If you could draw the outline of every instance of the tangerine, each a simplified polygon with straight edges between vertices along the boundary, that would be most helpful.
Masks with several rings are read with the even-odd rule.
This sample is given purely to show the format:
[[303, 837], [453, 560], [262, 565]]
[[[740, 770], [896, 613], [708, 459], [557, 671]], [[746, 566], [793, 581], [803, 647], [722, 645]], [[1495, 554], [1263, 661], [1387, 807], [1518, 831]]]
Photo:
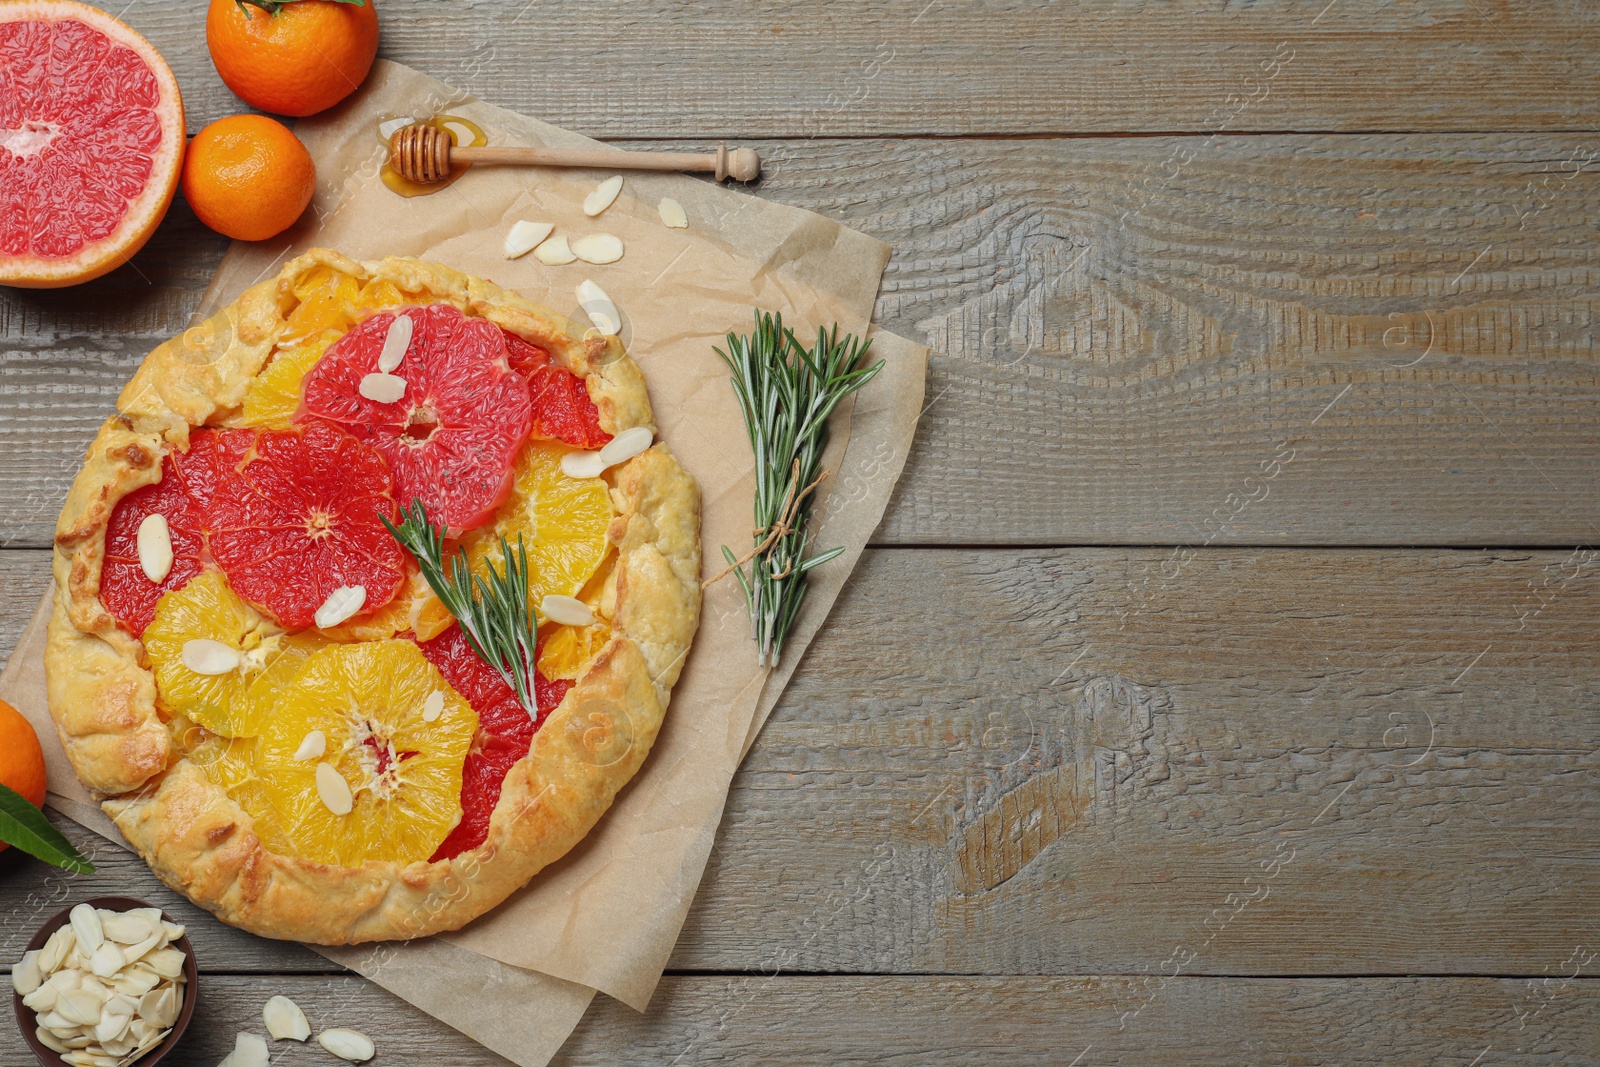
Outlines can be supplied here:
[[330, 108], [356, 89], [366, 77], [377, 52], [379, 31], [373, 0], [291, 0], [282, 3], [271, 0], [210, 0], [206, 20], [206, 40], [215, 68], [228, 87], [248, 104], [263, 111], [300, 118]]
[[312, 627], [317, 609], [340, 587], [360, 586], [366, 591], [361, 615], [371, 615], [389, 602], [407, 580], [407, 556], [380, 520], [396, 517], [390, 473], [381, 455], [335, 427], [314, 421], [299, 432], [232, 430], [219, 432], [218, 466], [231, 474], [217, 483], [211, 510], [210, 552], [236, 592], [292, 630]]
[[330, 348], [305, 379], [301, 418], [314, 417], [338, 424], [382, 453], [393, 471], [397, 497], [403, 507], [420, 498], [432, 520], [457, 532], [475, 528], [490, 519], [511, 490], [512, 465], [528, 432], [533, 414], [526, 384], [506, 363], [504, 334], [484, 319], [469, 318], [450, 304], [435, 304], [403, 312], [414, 322], [410, 344], [394, 373], [406, 382], [403, 397], [389, 404], [362, 395], [361, 381], [374, 371], [395, 313], [379, 312], [352, 329]]
[[[307, 149], [289, 129], [266, 116], [243, 114], [220, 119], [201, 130], [190, 143], [183, 165], [182, 182], [184, 195], [203, 224], [226, 236], [247, 241], [259, 241], [274, 237], [294, 224], [305, 210], [315, 190], [315, 167]], [[318, 0], [295, 0], [299, 2], [322, 2]]]
[[[36, 806], [42, 806], [46, 796], [46, 768], [39, 738], [28, 719], [10, 704], [0, 699], [0, 783], [15, 791]], [[6, 847], [4, 843], [0, 843], [0, 851]]]

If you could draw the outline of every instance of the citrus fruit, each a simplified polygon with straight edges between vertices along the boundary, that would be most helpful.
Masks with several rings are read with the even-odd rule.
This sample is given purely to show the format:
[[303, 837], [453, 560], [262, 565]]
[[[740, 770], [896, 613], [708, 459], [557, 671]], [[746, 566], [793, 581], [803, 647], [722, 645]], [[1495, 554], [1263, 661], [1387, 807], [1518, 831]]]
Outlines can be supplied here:
[[[201, 506], [194, 500], [179, 469], [182, 458], [173, 452], [163, 459], [161, 480], [128, 493], [118, 502], [107, 525], [100, 585], [100, 601], [124, 630], [138, 637], [151, 622], [163, 593], [181, 588], [202, 570], [204, 516]], [[166, 520], [173, 556], [170, 569], [161, 583], [152, 582], [141, 565], [137, 542], [138, 532], [146, 517], [160, 513]], [[194, 478], [197, 488], [205, 480], [198, 476]]]
[[555, 364], [548, 352], [506, 331], [508, 363], [528, 382], [534, 417], [531, 434], [535, 437], [556, 439], [575, 447], [588, 450], [598, 449], [611, 440], [611, 436], [600, 428], [598, 411], [588, 392], [584, 379]]
[[366, 590], [361, 614], [371, 614], [390, 602], [406, 580], [406, 556], [380, 520], [395, 517], [391, 477], [382, 457], [341, 430], [314, 422], [299, 432], [232, 430], [219, 433], [218, 466], [228, 475], [219, 479], [211, 507], [210, 553], [238, 594], [292, 630], [312, 627], [317, 610], [337, 588], [359, 586]]
[[[162, 702], [168, 713], [184, 716], [213, 733], [228, 737], [257, 736], [269, 715], [277, 692], [293, 678], [310, 654], [328, 643], [314, 632], [288, 635], [233, 593], [222, 573], [208, 570], [179, 590], [163, 595], [142, 638]], [[197, 673], [184, 663], [184, 647], [192, 640], [217, 641], [239, 653], [237, 666], [219, 675]]]
[[419, 570], [410, 568], [407, 584], [390, 603], [370, 616], [354, 618], [338, 626], [321, 630], [324, 636], [337, 641], [378, 640], [409, 633], [419, 640], [430, 640], [454, 624], [454, 618], [433, 592]]
[[183, 105], [171, 70], [146, 39], [115, 18], [74, 0], [14, 0], [0, 5], [0, 284], [28, 287], [66, 286], [95, 278], [122, 264], [141, 248], [165, 214], [177, 184], [185, 137]]
[[607, 484], [600, 478], [571, 478], [560, 469], [561, 457], [573, 450], [555, 442], [531, 441], [517, 461], [512, 493], [493, 524], [466, 536], [463, 541], [475, 565], [487, 559], [499, 570], [504, 566], [499, 544], [503, 535], [514, 550], [520, 534], [527, 549], [531, 600], [536, 604], [544, 595], [576, 596], [605, 559], [610, 547], [605, 534], [614, 514]]
[[[46, 794], [46, 770], [41, 744], [31, 724], [18, 710], [4, 701], [0, 701], [0, 783], [15, 791], [36, 806], [43, 806]], [[7, 847], [0, 842], [0, 851]]]
[[293, 424], [293, 417], [300, 406], [302, 381], [305, 375], [340, 334], [333, 329], [324, 329], [294, 344], [281, 348], [248, 388], [242, 406], [241, 417], [244, 425], [287, 431]]
[[595, 613], [598, 621], [587, 627], [563, 625], [551, 626], [543, 640], [537, 664], [540, 673], [551, 679], [576, 679], [586, 664], [602, 650], [611, 637], [611, 627]]
[[[478, 716], [411, 642], [393, 640], [331, 646], [312, 655], [293, 682], [281, 691], [254, 760], [268, 809], [251, 811], [248, 793], [241, 798], [270, 849], [276, 834], [302, 859], [355, 868], [370, 859], [404, 863], [428, 859], [459, 821], [463, 762], [478, 727]], [[354, 796], [347, 814], [334, 814], [318, 785], [318, 765], [329, 764]], [[312, 730], [323, 732], [325, 753], [319, 758], [295, 759], [296, 753]], [[442, 694], [442, 710], [432, 722], [425, 719], [425, 707], [435, 692]]]
[[379, 312], [358, 325], [333, 345], [305, 378], [302, 415], [337, 423], [381, 452], [393, 470], [397, 498], [403, 507], [420, 498], [431, 520], [459, 532], [477, 527], [491, 517], [510, 491], [512, 465], [530, 427], [531, 409], [526, 383], [506, 363], [504, 337], [499, 328], [482, 319], [469, 318], [450, 304], [437, 304], [405, 311], [414, 324], [409, 346], [393, 374], [404, 380], [404, 395], [389, 404], [362, 395], [362, 379], [378, 370], [377, 361], [396, 313]]
[[378, 43], [378, 22], [372, 1], [341, 3], [330, 0], [294, 0], [282, 3], [239, 3], [235, 0], [210, 0], [206, 21], [206, 39], [215, 68], [229, 88], [251, 106], [272, 113], [296, 117], [312, 115], [336, 104], [361, 84], [375, 59]]
[[480, 726], [464, 762], [460, 798], [462, 819], [432, 856], [433, 861], [452, 858], [483, 843], [507, 773], [516, 762], [527, 755], [534, 734], [570, 688], [571, 682], [550, 680], [535, 672], [537, 720], [529, 716], [503, 678], [473, 651], [458, 626], [419, 646], [426, 658], [437, 667], [443, 676], [478, 712]]
[[308, 206], [315, 189], [315, 168], [309, 153], [296, 136], [282, 124], [264, 116], [246, 114], [219, 119], [202, 129], [190, 143], [182, 169], [183, 194], [203, 224], [222, 234], [240, 240], [259, 241], [274, 237], [295, 223]]

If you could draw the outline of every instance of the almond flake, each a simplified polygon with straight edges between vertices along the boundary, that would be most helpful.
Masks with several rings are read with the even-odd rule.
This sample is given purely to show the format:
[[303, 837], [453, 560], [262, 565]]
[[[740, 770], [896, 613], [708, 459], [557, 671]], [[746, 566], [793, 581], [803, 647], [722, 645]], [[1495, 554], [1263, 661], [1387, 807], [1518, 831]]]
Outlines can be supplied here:
[[321, 758], [326, 752], [326, 739], [324, 733], [319, 730], [312, 730], [307, 733], [294, 754], [294, 759], [298, 761], [304, 761]]
[[241, 660], [239, 651], [222, 642], [210, 639], [193, 639], [186, 642], [182, 648], [180, 658], [184, 666], [194, 673], [207, 676], [215, 676], [229, 673], [239, 667]]
[[104, 937], [123, 945], [134, 945], [148, 937], [152, 931], [148, 922], [143, 916], [133, 913], [119, 913], [100, 909], [100, 915]]
[[620, 332], [621, 326], [620, 316], [615, 305], [603, 290], [592, 281], [586, 279], [577, 288], [577, 300], [596, 328], [603, 334], [615, 335]]
[[554, 236], [541, 243], [534, 251], [534, 256], [546, 265], [565, 265], [576, 261], [577, 257], [571, 250], [567, 237], [563, 236]]
[[377, 364], [379, 372], [389, 376], [400, 365], [409, 347], [414, 328], [414, 322], [408, 315], [398, 314], [392, 321], [386, 332], [385, 339]]
[[330, 593], [324, 602], [317, 610], [314, 616], [315, 625], [320, 628], [329, 628], [341, 624], [356, 614], [365, 604], [367, 593], [363, 585], [342, 586]]
[[511, 227], [504, 240], [503, 251], [506, 259], [517, 259], [542, 244], [554, 231], [554, 224], [519, 220]]
[[90, 971], [99, 978], [110, 978], [123, 968], [125, 959], [121, 950], [115, 943], [106, 940], [95, 950], [90, 961]]
[[618, 434], [600, 450], [599, 454], [603, 463], [608, 467], [624, 462], [640, 454], [649, 448], [653, 441], [653, 432], [647, 427], [639, 426], [624, 430]]
[[571, 249], [577, 258], [592, 264], [610, 264], [622, 258], [624, 250], [621, 239], [607, 232], [587, 235], [571, 242]]
[[353, 807], [353, 795], [347, 782], [333, 765], [326, 762], [318, 763], [315, 774], [316, 786], [319, 798], [329, 811], [338, 816], [348, 815]]
[[85, 952], [90, 954], [101, 945], [104, 939], [103, 929], [96, 909], [87, 904], [79, 904], [71, 910], [69, 920], [78, 946]]
[[558, 624], [577, 626], [588, 626], [593, 624], [595, 620], [592, 610], [580, 600], [570, 596], [552, 594], [543, 596], [540, 606], [540, 614], [547, 619]]
[[12, 968], [11, 978], [15, 993], [25, 997], [34, 992], [42, 985], [43, 979], [38, 963], [40, 950], [33, 950], [25, 953], [21, 961]]
[[358, 393], [366, 399], [383, 404], [393, 404], [403, 399], [406, 393], [407, 385], [406, 379], [381, 371], [364, 375], [358, 386]]
[[658, 212], [663, 223], [670, 228], [688, 228], [688, 221], [686, 212], [681, 203], [672, 198], [663, 198], [658, 205]]
[[270, 1060], [270, 1054], [265, 1040], [258, 1035], [252, 1033], [242, 1032], [237, 1035], [234, 1049], [216, 1067], [268, 1067]]
[[569, 452], [562, 456], [560, 466], [564, 474], [571, 478], [598, 478], [607, 467], [597, 451]]
[[445, 696], [442, 690], [434, 689], [424, 701], [421, 711], [421, 716], [424, 722], [433, 723], [441, 717], [445, 704]]
[[624, 179], [620, 174], [607, 179], [585, 197], [583, 204], [583, 212], [590, 217], [597, 216], [607, 209], [616, 199], [622, 188]]
[[343, 1059], [354, 1062], [362, 1062], [372, 1058], [375, 1053], [375, 1046], [371, 1039], [359, 1032], [345, 1029], [331, 1029], [318, 1035], [318, 1041], [324, 1049]]
[[279, 995], [268, 999], [263, 1010], [263, 1018], [270, 1035], [275, 1040], [289, 1039], [303, 1042], [309, 1038], [311, 1033], [309, 1024], [302, 1010], [290, 998]]
[[136, 535], [137, 550], [141, 569], [149, 581], [157, 585], [165, 580], [170, 572], [173, 560], [173, 551], [168, 520], [161, 513], [151, 513], [142, 520]]

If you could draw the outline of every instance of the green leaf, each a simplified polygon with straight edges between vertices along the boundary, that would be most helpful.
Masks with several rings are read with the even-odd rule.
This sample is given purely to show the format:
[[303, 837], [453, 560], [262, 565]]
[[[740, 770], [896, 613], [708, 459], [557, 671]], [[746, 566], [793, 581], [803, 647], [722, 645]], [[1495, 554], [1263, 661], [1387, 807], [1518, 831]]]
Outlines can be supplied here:
[[0, 784], [0, 840], [48, 863], [81, 874], [92, 874], [96, 869], [46, 818], [41, 810], [10, 788]]

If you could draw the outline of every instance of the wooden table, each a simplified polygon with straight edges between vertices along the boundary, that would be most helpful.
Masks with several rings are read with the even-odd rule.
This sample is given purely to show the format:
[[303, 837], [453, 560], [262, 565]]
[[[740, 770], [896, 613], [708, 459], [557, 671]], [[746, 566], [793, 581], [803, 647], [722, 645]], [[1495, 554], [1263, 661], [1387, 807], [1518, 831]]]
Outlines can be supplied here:
[[[1574, 0], [975, 3], [935, 0], [856, 5], [380, 0], [384, 53], [511, 108], [630, 146], [691, 147], [754, 138], [770, 162], [761, 195], [818, 210], [894, 245], [876, 319], [934, 349], [926, 410], [911, 463], [874, 545], [738, 777], [705, 882], [649, 1014], [598, 999], [561, 1063], [1440, 1063], [1600, 1062], [1600, 665], [1597, 563], [1600, 223], [1600, 8]], [[53, 520], [84, 446], [145, 351], [186, 325], [226, 245], [180, 204], [132, 266], [75, 291], [0, 291], [1, 646], [9, 650], [43, 587]], [[10, 855], [0, 860], [0, 944], [9, 960], [43, 913], [90, 891], [142, 893], [188, 915], [212, 975], [181, 1064], [213, 1065], [273, 992], [379, 1036], [383, 1063], [502, 1062], [389, 995], [298, 948], [247, 938], [174, 901], [134, 859], [100, 844], [97, 876], [72, 879]], [[124, 16], [169, 57], [186, 94], [191, 130], [239, 108], [209, 66], [196, 5], [133, 0]], [[320, 1050], [294, 1048], [275, 1063], [327, 1063]], [[0, 1058], [25, 1062], [15, 1035], [3, 1033]]]

